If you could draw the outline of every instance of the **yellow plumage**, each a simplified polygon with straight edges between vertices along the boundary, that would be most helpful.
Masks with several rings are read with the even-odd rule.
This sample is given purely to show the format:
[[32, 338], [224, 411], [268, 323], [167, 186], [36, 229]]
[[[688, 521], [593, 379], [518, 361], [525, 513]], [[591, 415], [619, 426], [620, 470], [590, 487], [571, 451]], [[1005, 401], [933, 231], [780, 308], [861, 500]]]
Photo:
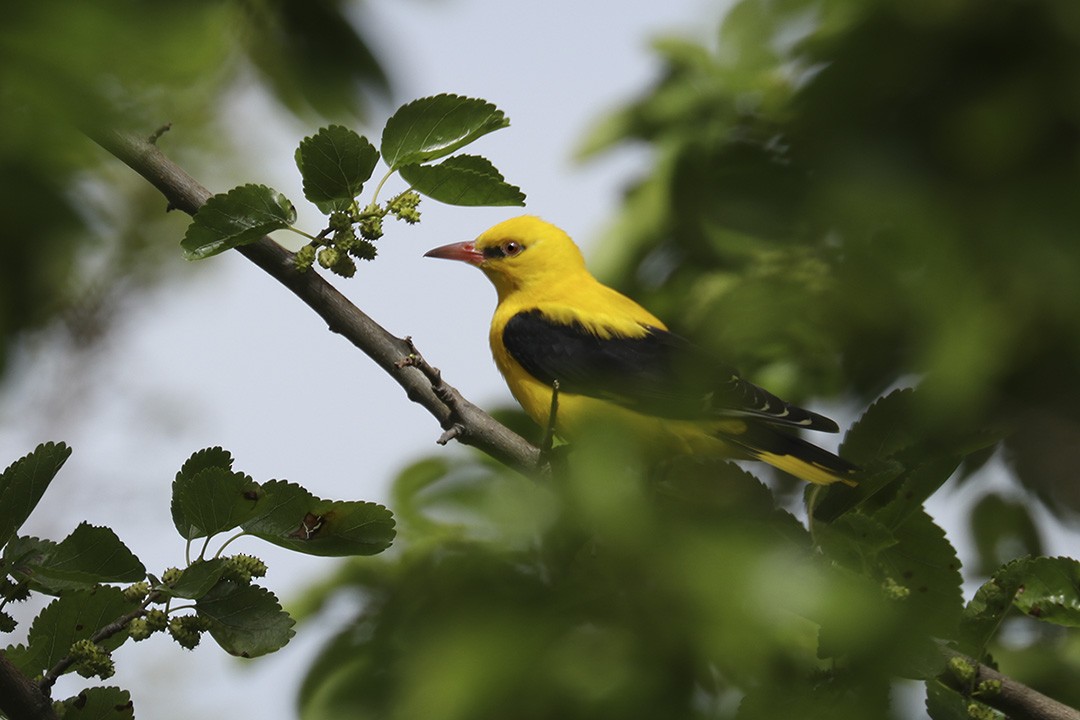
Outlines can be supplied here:
[[[663, 322], [631, 299], [597, 281], [587, 270], [582, 253], [564, 231], [538, 218], [522, 215], [494, 226], [472, 242], [451, 244], [429, 251], [428, 256], [459, 260], [478, 266], [495, 286], [498, 298], [489, 337], [494, 360], [514, 396], [528, 415], [542, 427], [549, 423], [553, 379], [561, 384], [555, 432], [570, 441], [599, 415], [626, 424], [643, 437], [672, 451], [719, 454], [760, 459], [796, 476], [815, 483], [851, 482], [854, 466], [775, 427], [803, 427], [836, 431], [834, 422], [788, 404], [737, 377], [731, 370], [710, 362], [689, 343], [669, 333]], [[689, 369], [703, 376], [719, 373], [717, 391], [683, 382], [677, 371]], [[735, 401], [716, 405], [717, 397]], [[680, 362], [685, 355], [694, 362]]]

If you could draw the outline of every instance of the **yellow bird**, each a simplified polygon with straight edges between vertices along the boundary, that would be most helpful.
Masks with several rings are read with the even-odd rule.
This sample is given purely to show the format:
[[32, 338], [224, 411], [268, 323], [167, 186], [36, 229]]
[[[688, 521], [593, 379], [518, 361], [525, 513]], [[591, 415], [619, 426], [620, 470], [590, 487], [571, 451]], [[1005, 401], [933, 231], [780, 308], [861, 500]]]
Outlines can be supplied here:
[[838, 432], [838, 425], [828, 418], [790, 404], [748, 381], [685, 339], [669, 331], [663, 322], [631, 299], [597, 281], [588, 271], [581, 251], [564, 231], [534, 216], [520, 216], [494, 226], [474, 240], [431, 249], [425, 256], [463, 261], [478, 267], [496, 287], [498, 302], [490, 328], [490, 346], [497, 366], [523, 410], [542, 427], [549, 425], [554, 381], [559, 387], [555, 429], [558, 436], [571, 441], [599, 417], [626, 423], [638, 433], [670, 451], [719, 454], [728, 457], [760, 460], [807, 481], [824, 485], [838, 480], [853, 485], [858, 467], [794, 435], [792, 430], [803, 429]]

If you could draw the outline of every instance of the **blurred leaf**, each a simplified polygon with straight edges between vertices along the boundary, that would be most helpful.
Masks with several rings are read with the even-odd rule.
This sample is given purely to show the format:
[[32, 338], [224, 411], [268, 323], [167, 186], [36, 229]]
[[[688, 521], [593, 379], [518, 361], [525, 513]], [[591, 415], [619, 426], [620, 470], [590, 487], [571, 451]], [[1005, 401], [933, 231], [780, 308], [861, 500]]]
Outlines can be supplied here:
[[55, 476], [70, 455], [72, 450], [62, 443], [45, 443], [37, 446], [32, 452], [9, 465], [0, 476], [0, 546], [6, 544], [15, 534], [32, 512]]
[[91, 687], [83, 690], [77, 695], [63, 701], [63, 718], [74, 720], [134, 720], [134, 707], [128, 691], [115, 687]]
[[241, 526], [255, 511], [260, 495], [259, 485], [248, 476], [217, 465], [208, 465], [199, 469], [201, 462], [188, 463], [185, 468], [198, 471], [191, 474], [182, 469], [173, 482], [171, 508], [174, 525], [181, 536], [188, 540], [201, 537], [208, 537]]
[[253, 658], [273, 652], [284, 646], [294, 634], [292, 618], [282, 609], [275, 596], [264, 588], [254, 585], [241, 585], [226, 581], [215, 586], [213, 590], [196, 601], [196, 607], [199, 615], [211, 621], [209, 633], [226, 652], [240, 657]]
[[398, 170], [407, 165], [429, 162], [446, 156], [484, 135], [509, 125], [509, 121], [497, 107], [483, 100], [448, 94], [441, 94], [419, 99], [402, 106], [388, 120], [382, 133], [381, 148], [383, 159], [391, 169]]
[[931, 720], [971, 720], [972, 716], [968, 711], [968, 707], [971, 701], [937, 680], [927, 680], [926, 685], [926, 708], [927, 714]]
[[247, 35], [243, 36], [248, 53], [279, 100], [294, 113], [302, 114], [314, 111], [326, 117], [362, 117], [365, 106], [363, 91], [383, 95], [389, 90], [389, 81], [363, 34], [354, 24], [356, 7], [340, 0], [261, 0], [244, 4]]
[[332, 501], [319, 499], [300, 486], [283, 480], [272, 480], [262, 485], [260, 498], [252, 516], [243, 522], [244, 531], [276, 545], [307, 554], [329, 556], [368, 555], [380, 552], [389, 546], [394, 536], [394, 520], [389, 510], [377, 503], [357, 501]]
[[444, 203], [461, 206], [524, 206], [525, 196], [518, 187], [506, 183], [503, 177], [489, 161], [482, 157], [470, 155], [456, 155], [436, 165], [411, 164], [402, 166], [399, 171], [401, 176], [414, 189], [427, 196]]
[[253, 242], [270, 232], [291, 226], [297, 220], [294, 206], [285, 196], [270, 188], [262, 185], [248, 184], [233, 189], [226, 193], [213, 196], [196, 213], [181, 243], [186, 259], [193, 260], [206, 258], [236, 247]]
[[1043, 553], [1039, 531], [1031, 515], [1030, 507], [1026, 503], [1010, 500], [997, 493], [987, 493], [975, 504], [970, 513], [971, 532], [978, 552], [978, 566], [973, 570], [982, 576], [990, 575], [999, 567], [1010, 561], [1026, 556], [1037, 556]]
[[1065, 557], [1041, 557], [1027, 559], [1019, 562], [1015, 569], [1020, 585], [1013, 602], [1020, 611], [1041, 621], [1068, 627], [1080, 627], [1080, 561]]
[[336, 210], [347, 210], [362, 191], [364, 183], [370, 178], [379, 157], [378, 151], [366, 138], [343, 126], [333, 125], [321, 129], [313, 136], [306, 137], [300, 144], [296, 152], [295, 159], [302, 176], [305, 197], [326, 214]]

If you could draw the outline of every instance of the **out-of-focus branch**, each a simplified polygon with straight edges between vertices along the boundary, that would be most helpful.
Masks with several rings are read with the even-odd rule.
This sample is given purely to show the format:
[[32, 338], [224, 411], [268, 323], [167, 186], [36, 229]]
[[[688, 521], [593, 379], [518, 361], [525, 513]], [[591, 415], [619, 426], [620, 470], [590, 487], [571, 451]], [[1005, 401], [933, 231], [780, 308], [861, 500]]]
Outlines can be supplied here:
[[[429, 378], [411, 362], [401, 362], [417, 353], [410, 343], [391, 334], [354, 305], [317, 272], [298, 272], [293, 263], [293, 254], [267, 237], [236, 249], [294, 293], [324, 320], [331, 331], [342, 335], [371, 358], [403, 387], [408, 398], [427, 409], [445, 430], [454, 430], [459, 441], [477, 448], [503, 463], [525, 473], [535, 470], [538, 454], [535, 447], [460, 395], [456, 389], [442, 382], [437, 394]], [[87, 134], [108, 152], [126, 164], [162, 192], [171, 207], [193, 215], [212, 194], [160, 151], [153, 143], [126, 133], [88, 129]]]
[[0, 713], [11, 720], [56, 720], [57, 716], [53, 708], [51, 700], [43, 690], [9, 661], [5, 653], [0, 649]]

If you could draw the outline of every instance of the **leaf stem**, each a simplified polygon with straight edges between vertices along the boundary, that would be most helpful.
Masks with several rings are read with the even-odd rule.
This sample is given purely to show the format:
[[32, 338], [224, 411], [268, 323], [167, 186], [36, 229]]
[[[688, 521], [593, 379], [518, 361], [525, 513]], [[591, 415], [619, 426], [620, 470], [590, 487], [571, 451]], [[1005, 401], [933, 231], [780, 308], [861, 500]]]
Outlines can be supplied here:
[[374, 190], [372, 198], [372, 204], [376, 204], [379, 195], [384, 185], [395, 172], [396, 171], [392, 168], [387, 171], [381, 179]]
[[220, 558], [223, 551], [232, 543], [240, 538], [249, 535], [245, 530], [237, 533], [224, 542], [214, 555], [214, 559]]

